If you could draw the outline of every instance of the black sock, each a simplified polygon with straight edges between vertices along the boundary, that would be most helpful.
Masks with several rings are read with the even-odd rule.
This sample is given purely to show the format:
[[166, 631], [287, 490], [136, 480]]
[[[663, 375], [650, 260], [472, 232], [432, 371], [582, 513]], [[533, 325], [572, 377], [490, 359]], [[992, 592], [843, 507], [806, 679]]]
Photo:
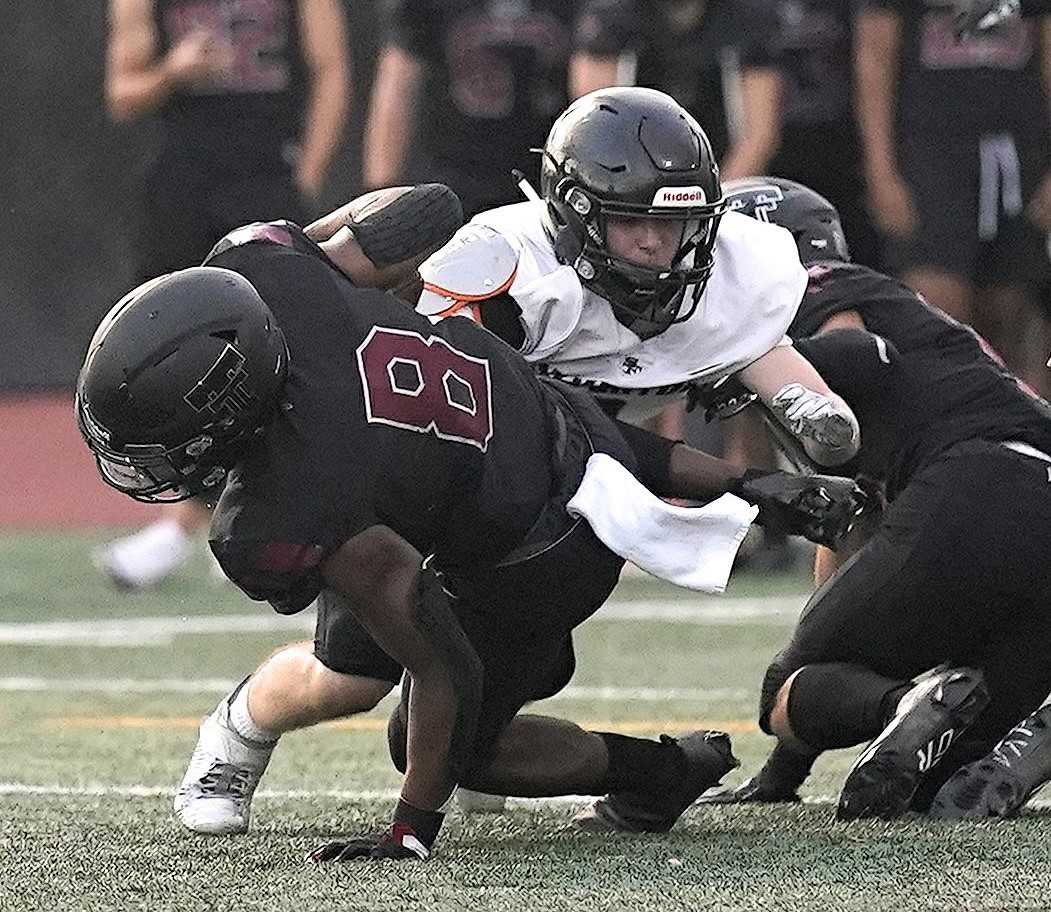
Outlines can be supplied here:
[[603, 780], [597, 785], [595, 794], [629, 791], [653, 791], [662, 792], [672, 789], [685, 773], [685, 759], [680, 748], [673, 742], [661, 742], [604, 732], [596, 732], [604, 741], [608, 756], [607, 772]]
[[820, 753], [819, 751], [802, 751], [794, 747], [789, 747], [783, 742], [778, 742], [761, 770], [756, 776], [756, 780], [762, 784], [767, 791], [778, 794], [786, 795], [794, 793], [806, 779]]
[[824, 663], [804, 666], [793, 679], [788, 701], [789, 724], [797, 738], [816, 751], [849, 747], [874, 738], [885, 727], [888, 708], [892, 712], [900, 697], [901, 687], [908, 688], [909, 682], [886, 677], [860, 665], [845, 663]]

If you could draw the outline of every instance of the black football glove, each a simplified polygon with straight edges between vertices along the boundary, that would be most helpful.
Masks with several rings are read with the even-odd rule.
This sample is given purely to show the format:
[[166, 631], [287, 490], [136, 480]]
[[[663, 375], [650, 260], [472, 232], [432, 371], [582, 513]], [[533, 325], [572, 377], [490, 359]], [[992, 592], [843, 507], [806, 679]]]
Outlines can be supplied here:
[[797, 475], [780, 471], [766, 472], [750, 469], [730, 487], [730, 492], [759, 507], [759, 524], [773, 518], [789, 534], [803, 536], [814, 543], [834, 548], [851, 529], [868, 504], [868, 495], [850, 478], [820, 475]]
[[735, 787], [730, 787], [705, 795], [698, 799], [698, 803], [707, 804], [775, 803], [798, 803], [802, 800], [794, 790], [780, 791], [761, 782], [759, 777], [753, 777]]
[[381, 860], [427, 860], [444, 818], [441, 812], [417, 809], [401, 799], [396, 809], [394, 822], [383, 832], [361, 837], [333, 840], [320, 846], [307, 854], [306, 860], [320, 863], [353, 861], [358, 859]]
[[703, 408], [705, 421], [710, 422], [717, 419], [725, 419], [736, 414], [756, 401], [758, 396], [740, 382], [735, 375], [722, 378], [712, 385], [694, 385], [688, 389], [686, 409], [690, 411], [698, 407]]

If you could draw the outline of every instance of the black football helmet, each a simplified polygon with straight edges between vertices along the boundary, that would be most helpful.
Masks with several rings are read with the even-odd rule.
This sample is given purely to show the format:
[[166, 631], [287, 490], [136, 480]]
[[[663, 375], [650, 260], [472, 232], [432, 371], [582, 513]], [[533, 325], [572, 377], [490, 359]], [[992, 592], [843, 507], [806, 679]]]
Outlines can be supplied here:
[[749, 177], [728, 182], [724, 188], [728, 209], [786, 228], [795, 238], [801, 260], [804, 264], [822, 260], [833, 260], [849, 262], [851, 258], [838, 213], [834, 205], [818, 193], [803, 185], [787, 179], [768, 177]]
[[[670, 96], [655, 90], [636, 87], [613, 87], [592, 92], [576, 100], [556, 119], [542, 151], [541, 194], [547, 205], [547, 224], [559, 260], [574, 267], [586, 287], [608, 300], [619, 320], [645, 339], [692, 315], [712, 269], [716, 232], [724, 208], [717, 166], [707, 136], [694, 118]], [[608, 248], [606, 228], [610, 216], [670, 219], [682, 223], [678, 249], [670, 268], [658, 269], [634, 264], [612, 254]], [[683, 303], [688, 286], [692, 286], [691, 302]]]
[[102, 480], [135, 499], [148, 502], [171, 501], [221, 492], [223, 480], [276, 410], [287, 373], [288, 356], [284, 338], [266, 304], [249, 281], [231, 270], [194, 266], [150, 281], [127, 293], [104, 318], [92, 340], [78, 379], [75, 406], [79, 430], [95, 456]]

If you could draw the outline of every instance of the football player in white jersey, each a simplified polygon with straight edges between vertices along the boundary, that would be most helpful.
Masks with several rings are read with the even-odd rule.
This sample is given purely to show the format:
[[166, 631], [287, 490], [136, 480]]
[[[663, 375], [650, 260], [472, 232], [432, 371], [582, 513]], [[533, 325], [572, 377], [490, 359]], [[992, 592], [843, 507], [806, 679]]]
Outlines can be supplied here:
[[[816, 463], [835, 466], [852, 458], [861, 439], [856, 418], [784, 336], [808, 281], [791, 236], [786, 230], [725, 211], [716, 166], [704, 131], [685, 110], [664, 93], [638, 88], [611, 88], [581, 97], [558, 118], [543, 149], [542, 198], [480, 214], [421, 268], [425, 286], [417, 308], [435, 320], [460, 316], [475, 319], [522, 352], [540, 371], [587, 388], [621, 419], [638, 420], [734, 372], [760, 397]], [[276, 652], [208, 718], [174, 804], [178, 818], [186, 827], [201, 833], [242, 833], [248, 826], [251, 797], [281, 733], [372, 708], [392, 685], [336, 672], [318, 661], [312, 643], [297, 643]], [[238, 774], [215, 777], [216, 765]]]
[[659, 413], [665, 406], [735, 372], [799, 438], [811, 459], [822, 465], [838, 465], [856, 452], [859, 428], [849, 408], [792, 347], [786, 335], [808, 281], [789, 231], [725, 210], [716, 163], [702, 128], [673, 98], [652, 89], [616, 86], [578, 98], [555, 122], [542, 153], [541, 197], [479, 214], [421, 267], [425, 287], [417, 309], [435, 319], [464, 314], [486, 326], [522, 352], [541, 372], [587, 388], [623, 420], [636, 421]]

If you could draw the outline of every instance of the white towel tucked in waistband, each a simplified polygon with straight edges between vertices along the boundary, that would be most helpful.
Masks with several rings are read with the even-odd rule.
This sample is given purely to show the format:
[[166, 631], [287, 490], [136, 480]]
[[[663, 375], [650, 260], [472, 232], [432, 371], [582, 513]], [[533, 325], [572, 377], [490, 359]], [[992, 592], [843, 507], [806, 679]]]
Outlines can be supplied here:
[[624, 466], [608, 455], [599, 453], [589, 458], [582, 483], [566, 507], [570, 514], [583, 517], [606, 546], [649, 573], [683, 587], [710, 593], [721, 593], [725, 589], [735, 556], [749, 526], [758, 514], [758, 508], [729, 493], [703, 507], [681, 507], [666, 503], [646, 489]]

